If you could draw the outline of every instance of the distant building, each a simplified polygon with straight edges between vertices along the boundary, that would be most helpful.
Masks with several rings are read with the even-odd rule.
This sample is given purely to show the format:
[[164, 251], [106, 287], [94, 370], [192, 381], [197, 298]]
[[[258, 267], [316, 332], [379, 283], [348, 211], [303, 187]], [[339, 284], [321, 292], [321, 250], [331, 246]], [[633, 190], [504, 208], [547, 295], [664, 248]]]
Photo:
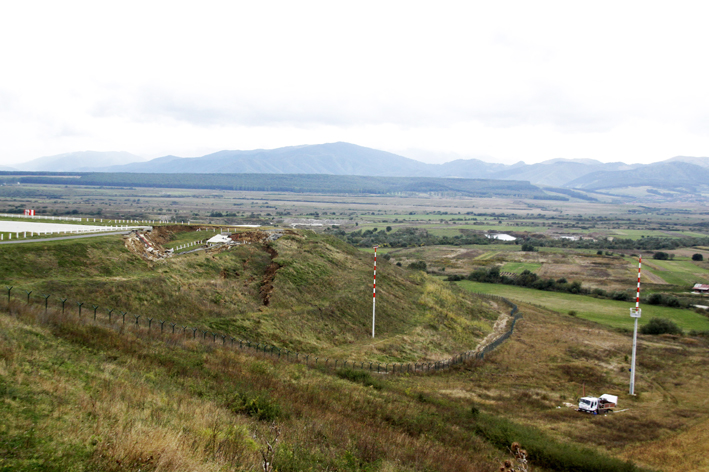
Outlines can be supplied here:
[[511, 235], [500, 233], [496, 233], [494, 234], [486, 234], [485, 236], [490, 239], [493, 239], [505, 241], [513, 241], [517, 239], [517, 238]]
[[700, 293], [704, 294], [709, 293], [709, 285], [698, 283], [694, 285], [692, 290], [696, 293]]

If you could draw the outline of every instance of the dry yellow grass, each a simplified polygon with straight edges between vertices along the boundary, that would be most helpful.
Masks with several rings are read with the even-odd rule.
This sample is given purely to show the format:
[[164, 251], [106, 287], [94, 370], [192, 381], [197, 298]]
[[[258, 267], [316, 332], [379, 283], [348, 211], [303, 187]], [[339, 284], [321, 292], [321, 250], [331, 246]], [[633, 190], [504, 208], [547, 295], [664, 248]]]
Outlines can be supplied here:
[[[704, 371], [709, 363], [706, 357], [709, 347], [706, 341], [668, 337], [642, 336], [639, 342], [639, 362], [636, 388], [640, 395], [635, 398], [628, 395], [628, 358], [631, 348], [631, 336], [571, 316], [554, 314], [539, 308], [522, 304], [520, 308], [525, 317], [516, 326], [515, 335], [504, 345], [487, 358], [481, 366], [444, 378], [396, 379], [403, 387], [426, 392], [437, 392], [441, 397], [456, 401], [466, 399], [478, 405], [482, 409], [535, 427], [560, 441], [570, 440], [579, 443], [592, 444], [611, 454], [665, 470], [658, 453], [653, 461], [644, 459], [645, 452], [656, 445], [667, 443], [666, 449], [693, 457], [701, 450], [702, 441], [686, 441], [693, 433], [705, 439], [708, 431], [709, 399], [706, 394], [709, 385]], [[568, 403], [575, 405], [585, 385], [586, 395], [614, 394], [620, 396], [619, 409], [624, 411], [606, 416], [583, 415], [564, 405]], [[676, 436], [676, 432], [698, 422], [702, 423]], [[699, 467], [672, 470], [703, 470]]]
[[[276, 418], [283, 433], [277, 456], [281, 470], [318, 470], [315, 463], [337, 470], [359, 470], [356, 464], [375, 463], [373, 470], [430, 470], [491, 472], [494, 466], [487, 459], [492, 449], [483, 440], [458, 429], [452, 442], [439, 440], [445, 425], [415, 419], [429, 407], [392, 391], [371, 390], [299, 365], [256, 359], [237, 351], [216, 349], [202, 343], [191, 341], [168, 346], [142, 332], [117, 334], [65, 319], [60, 326], [32, 324], [37, 312], [29, 309], [20, 311], [21, 320], [0, 315], [0, 395], [6, 385], [12, 386], [12, 396], [0, 396], [0, 466], [18, 466], [14, 456], [2, 457], [6, 438], [22, 438], [28, 432], [42, 440], [37, 444], [28, 439], [31, 450], [44, 454], [39, 463], [45, 466], [61, 457], [69, 463], [64, 470], [153, 471], [226, 471], [257, 470], [263, 444], [253, 436], [264, 436], [268, 423], [229, 407], [231, 397], [245, 391], [281, 404], [287, 411]], [[11, 410], [31, 411], [32, 419], [10, 414]], [[175, 371], [176, 356], [185, 360]]]
[[709, 420], [705, 420], [676, 435], [647, 443], [630, 447], [622, 453], [622, 457], [631, 458], [638, 463], [649, 467], [668, 472], [693, 471], [704, 471], [709, 470]]
[[104, 470], [134, 470], [141, 467], [147, 470], [164, 471], [197, 471], [211, 472], [242, 469], [237, 464], [252, 464], [257, 460], [257, 446], [249, 435], [250, 422], [246, 418], [235, 417], [223, 408], [178, 389], [165, 390], [156, 386], [149, 375], [138, 374], [143, 368], [135, 358], [124, 364], [105, 362], [97, 367], [89, 359], [77, 355], [61, 343], [51, 342], [51, 333], [39, 327], [29, 327], [3, 315], [0, 319], [0, 327], [6, 334], [26, 330], [49, 340], [46, 346], [52, 353], [63, 357], [59, 362], [68, 363], [86, 375], [76, 377], [59, 373], [50, 377], [41, 368], [27, 369], [28, 364], [48, 362], [43, 352], [24, 348], [20, 344], [3, 342], [0, 347], [13, 354], [0, 359], [0, 377], [6, 384], [30, 388], [40, 397], [45, 396], [55, 399], [51, 406], [51, 413], [30, 426], [18, 418], [15, 424], [4, 426], [11, 429], [33, 428], [39, 436], [51, 437], [58, 433], [71, 443], [96, 446], [92, 460]]

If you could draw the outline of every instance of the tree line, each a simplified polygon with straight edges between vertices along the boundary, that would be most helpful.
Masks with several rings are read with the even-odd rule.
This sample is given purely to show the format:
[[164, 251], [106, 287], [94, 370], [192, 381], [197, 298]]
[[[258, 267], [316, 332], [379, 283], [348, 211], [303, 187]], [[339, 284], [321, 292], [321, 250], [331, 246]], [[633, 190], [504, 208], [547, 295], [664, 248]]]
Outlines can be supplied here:
[[[624, 291], [609, 291], [599, 288], [584, 287], [580, 281], [568, 281], [564, 277], [557, 279], [540, 277], [536, 274], [528, 270], [524, 270], [521, 274], [512, 276], [501, 273], [500, 267], [495, 266], [486, 269], [482, 268], [476, 269], [467, 276], [457, 275], [449, 275], [446, 280], [451, 281], [469, 280], [477, 282], [513, 285], [540, 290], [566, 293], [591, 295], [595, 297], [621, 301], [633, 301], [636, 293]], [[691, 302], [672, 295], [657, 293], [641, 296], [642, 303], [679, 308], [691, 308]]]

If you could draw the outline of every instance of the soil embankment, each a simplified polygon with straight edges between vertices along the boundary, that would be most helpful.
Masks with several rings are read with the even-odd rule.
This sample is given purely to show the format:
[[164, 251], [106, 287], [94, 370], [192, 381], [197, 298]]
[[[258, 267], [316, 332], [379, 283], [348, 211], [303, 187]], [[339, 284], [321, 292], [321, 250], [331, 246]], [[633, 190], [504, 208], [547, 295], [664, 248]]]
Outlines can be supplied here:
[[273, 281], [278, 270], [282, 266], [273, 260], [278, 256], [277, 251], [272, 247], [268, 245], [264, 245], [264, 250], [271, 256], [271, 262], [265, 271], [261, 286], [260, 293], [264, 306], [268, 306], [270, 302], [270, 298], [273, 290]]

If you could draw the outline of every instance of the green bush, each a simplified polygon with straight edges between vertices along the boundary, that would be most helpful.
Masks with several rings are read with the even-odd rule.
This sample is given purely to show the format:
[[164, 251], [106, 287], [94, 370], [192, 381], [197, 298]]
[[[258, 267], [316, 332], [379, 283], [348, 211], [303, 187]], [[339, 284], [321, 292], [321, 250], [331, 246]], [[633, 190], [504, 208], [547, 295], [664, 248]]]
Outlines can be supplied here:
[[422, 261], [418, 261], [418, 262], [409, 263], [408, 268], [414, 270], [426, 271], [427, 267], [427, 266], [426, 262]]
[[593, 450], [570, 444], [557, 442], [531, 427], [520, 425], [499, 417], [479, 413], [475, 419], [475, 429], [478, 434], [485, 438], [500, 449], [507, 449], [512, 442], [519, 442], [524, 445], [529, 454], [530, 461], [537, 466], [550, 470], [599, 472], [608, 471], [634, 472], [639, 470], [632, 462], [625, 462]]
[[664, 306], [677, 308], [682, 307], [682, 304], [678, 298], [670, 295], [663, 294], [657, 293], [652, 293], [647, 299], [647, 303], [653, 305], [660, 305]]
[[244, 393], [238, 393], [228, 402], [228, 406], [233, 412], [247, 415], [263, 421], [273, 421], [282, 416], [282, 411], [279, 405], [273, 400], [262, 395], [250, 396]]
[[668, 260], [669, 258], [669, 254], [665, 252], [657, 251], [659, 252], [655, 252], [653, 256], [653, 259], [660, 260]]
[[336, 375], [341, 378], [355, 383], [359, 383], [365, 386], [371, 386], [378, 389], [382, 387], [381, 383], [377, 381], [373, 378], [369, 372], [362, 370], [358, 370], [352, 369], [346, 368], [348, 369], [341, 369], [337, 371]]
[[643, 334], [657, 335], [662, 334], [681, 334], [682, 332], [681, 328], [674, 322], [668, 319], [653, 317], [647, 324], [641, 327], [640, 332]]
[[693, 253], [692, 260], [695, 261], [703, 261], [703, 255], [698, 253], [694, 254]]

